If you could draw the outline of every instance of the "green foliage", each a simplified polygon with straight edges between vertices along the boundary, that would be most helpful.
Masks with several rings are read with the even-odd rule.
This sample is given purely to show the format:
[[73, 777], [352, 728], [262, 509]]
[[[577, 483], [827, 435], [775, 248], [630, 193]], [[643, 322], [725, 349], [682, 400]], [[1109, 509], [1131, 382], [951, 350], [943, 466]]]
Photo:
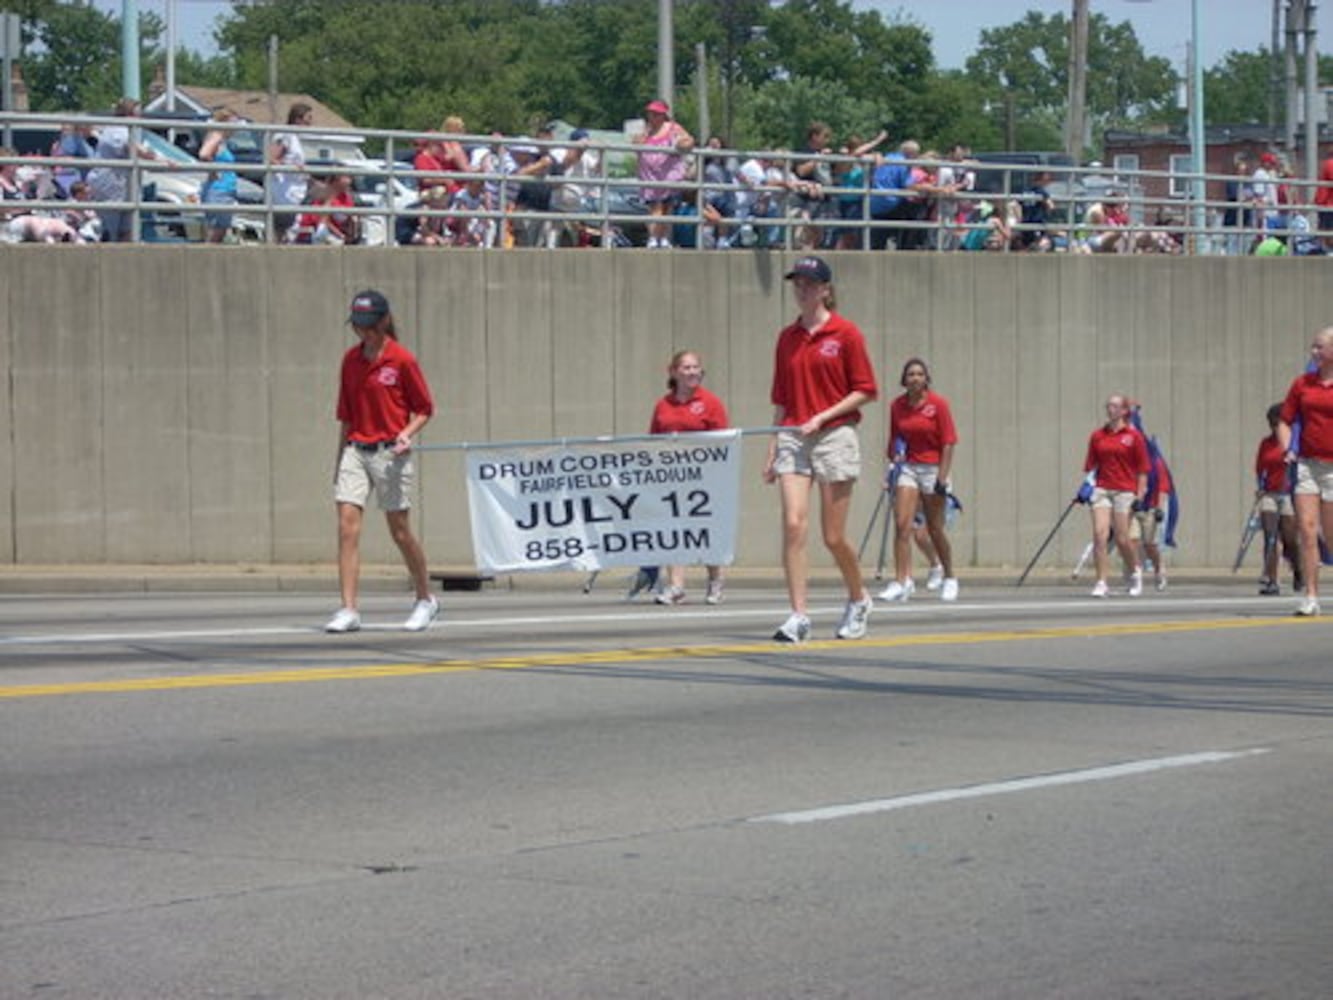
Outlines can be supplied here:
[[[1046, 16], [1032, 11], [1012, 25], [982, 31], [978, 51], [967, 61], [967, 75], [979, 85], [991, 105], [1006, 110], [1012, 105], [1018, 136], [1040, 137], [1042, 148], [1058, 148], [1067, 105], [1070, 45], [1069, 19], [1063, 14]], [[1095, 12], [1089, 22], [1086, 101], [1095, 136], [1101, 129], [1168, 120], [1175, 115], [1174, 98], [1179, 79], [1166, 59], [1146, 56], [1129, 22], [1113, 24], [1103, 15]], [[1031, 138], [1018, 138], [1019, 148], [1035, 148], [1025, 144]]]
[[[936, 70], [929, 32], [909, 18], [855, 10], [849, 0], [675, 0], [676, 94], [656, 95], [658, 0], [253, 0], [232, 6], [216, 30], [219, 56], [177, 53], [176, 78], [186, 84], [266, 89], [270, 36], [279, 41], [279, 87], [312, 94], [361, 127], [436, 128], [447, 114], [460, 114], [471, 132], [527, 133], [535, 121], [555, 116], [585, 126], [617, 129], [652, 97], [670, 96], [685, 126], [699, 131], [697, 43], [705, 45], [710, 128], [736, 147], [799, 147], [809, 120], [826, 120], [838, 138], [875, 135], [882, 123], [892, 123], [890, 143], [910, 137], [941, 151], [957, 140], [976, 148], [1059, 148], [1065, 115], [1069, 45], [1067, 16], [1031, 12], [1012, 24], [985, 30], [964, 72]], [[105, 109], [120, 95], [119, 21], [100, 7], [51, 0], [7, 0], [24, 17], [24, 70], [35, 109]], [[1131, 26], [1094, 12], [1090, 21], [1087, 95], [1094, 136], [1102, 129], [1176, 121], [1178, 78], [1166, 60], [1145, 55]], [[1232, 52], [1206, 76], [1208, 121], [1264, 121], [1268, 105], [1268, 54]], [[145, 84], [162, 60], [159, 19], [143, 15]], [[1324, 59], [1323, 79], [1333, 67]]]
[[[34, 111], [107, 110], [122, 96], [121, 21], [92, 6], [31, 2], [13, 5], [20, 8], [25, 54], [20, 61]], [[151, 62], [154, 46], [162, 30], [162, 22], [153, 14], [140, 16], [140, 37], [145, 57], [141, 55], [142, 88], [151, 78], [145, 63]]]

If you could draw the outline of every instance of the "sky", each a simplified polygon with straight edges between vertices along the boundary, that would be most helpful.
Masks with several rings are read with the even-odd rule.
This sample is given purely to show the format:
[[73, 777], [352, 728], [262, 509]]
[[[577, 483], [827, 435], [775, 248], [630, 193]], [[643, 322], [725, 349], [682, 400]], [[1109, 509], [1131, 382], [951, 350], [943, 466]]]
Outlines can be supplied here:
[[[1212, 67], [1230, 50], [1250, 51], [1271, 45], [1273, 0], [1090, 0], [1091, 11], [1115, 23], [1129, 21], [1148, 55], [1166, 57], [1183, 76], [1191, 32], [1191, 4], [1197, 2], [1199, 13], [1199, 37], [1204, 67]], [[960, 68], [977, 46], [981, 30], [1011, 24], [1022, 19], [1029, 10], [1048, 16], [1062, 13], [1069, 18], [1073, 9], [1072, 0], [852, 0], [856, 10], [877, 10], [887, 21], [897, 15], [920, 24], [931, 32], [936, 63], [942, 68]]]
[[[1205, 67], [1213, 66], [1230, 50], [1250, 51], [1271, 44], [1272, 0], [1090, 0], [1091, 9], [1115, 22], [1129, 21], [1148, 54], [1168, 57], [1179, 72], [1184, 73], [1188, 41], [1191, 35], [1191, 5], [1197, 3], [1200, 14], [1200, 38]], [[1015, 23], [1029, 10], [1048, 15], [1072, 12], [1072, 0], [851, 0], [855, 9], [878, 11], [887, 21], [897, 15], [923, 25], [932, 35], [937, 66], [959, 69], [977, 45], [981, 29]], [[232, 0], [174, 0], [179, 44], [206, 54], [215, 53], [211, 28], [218, 17], [228, 12]], [[165, 15], [169, 0], [138, 0], [140, 9]], [[98, 0], [99, 6], [119, 10], [120, 0]], [[1326, 38], [1333, 31], [1333, 25], [1321, 24]], [[1327, 40], [1320, 48], [1333, 49]]]

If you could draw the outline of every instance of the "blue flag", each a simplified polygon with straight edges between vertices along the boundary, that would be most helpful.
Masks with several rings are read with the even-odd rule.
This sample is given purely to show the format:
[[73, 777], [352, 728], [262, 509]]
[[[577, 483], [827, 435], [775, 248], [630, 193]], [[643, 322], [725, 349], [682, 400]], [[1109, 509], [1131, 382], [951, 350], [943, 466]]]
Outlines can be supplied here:
[[1170, 548], [1177, 548], [1175, 535], [1181, 511], [1175, 477], [1171, 472], [1165, 456], [1155, 435], [1151, 436], [1145, 431], [1139, 404], [1131, 408], [1130, 422], [1145, 437], [1150, 460], [1147, 495], [1154, 496], [1159, 490], [1163, 471], [1171, 484], [1171, 488], [1167, 495], [1167, 507], [1163, 538], [1163, 544]]

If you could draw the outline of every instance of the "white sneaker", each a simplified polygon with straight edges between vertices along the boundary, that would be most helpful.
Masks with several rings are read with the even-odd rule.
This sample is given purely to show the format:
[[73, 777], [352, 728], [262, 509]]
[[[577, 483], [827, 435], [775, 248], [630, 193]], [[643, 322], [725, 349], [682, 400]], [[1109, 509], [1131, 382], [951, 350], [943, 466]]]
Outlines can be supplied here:
[[325, 631], [329, 633], [343, 633], [357, 631], [361, 628], [361, 621], [359, 613], [356, 609], [343, 607], [336, 612], [325, 626]]
[[959, 585], [956, 578], [947, 578], [943, 580], [940, 593], [941, 600], [947, 602], [952, 602], [957, 600], [959, 589]]
[[1168, 583], [1167, 577], [1165, 573], [1159, 573], [1155, 579], [1155, 588], [1157, 592], [1163, 592], [1167, 589]]
[[1141, 570], [1135, 570], [1131, 575], [1128, 582], [1127, 591], [1128, 596], [1133, 597], [1141, 596], [1143, 589], [1143, 576]]
[[935, 591], [941, 589], [944, 581], [944, 569], [941, 564], [931, 565], [927, 578], [925, 586], [928, 591]]
[[705, 603], [709, 605], [717, 605], [722, 603], [724, 599], [724, 584], [722, 578], [716, 578], [708, 581], [705, 599]]
[[794, 611], [773, 635], [773, 640], [782, 643], [800, 643], [808, 640], [811, 629], [811, 624], [809, 618]]
[[878, 595], [879, 599], [888, 602], [907, 602], [915, 589], [914, 581], [910, 577], [905, 581], [901, 582], [896, 580], [891, 581]]
[[859, 639], [864, 637], [867, 631], [868, 618], [873, 606], [873, 602], [868, 594], [861, 601], [847, 601], [841, 623], [834, 635], [839, 639]]
[[1314, 617], [1319, 615], [1321, 610], [1318, 600], [1313, 596], [1307, 594], [1303, 597], [1294, 614], [1301, 617]]
[[1095, 598], [1107, 598], [1109, 595], [1109, 588], [1107, 582], [1099, 579], [1095, 584], [1091, 592], [1091, 596]]
[[439, 613], [440, 607], [438, 600], [432, 596], [428, 599], [418, 600], [414, 605], [412, 612], [403, 626], [406, 631], [422, 631], [428, 628]]
[[667, 586], [655, 596], [655, 603], [663, 605], [673, 605], [683, 603], [685, 599], [685, 592], [683, 588], [672, 586]]

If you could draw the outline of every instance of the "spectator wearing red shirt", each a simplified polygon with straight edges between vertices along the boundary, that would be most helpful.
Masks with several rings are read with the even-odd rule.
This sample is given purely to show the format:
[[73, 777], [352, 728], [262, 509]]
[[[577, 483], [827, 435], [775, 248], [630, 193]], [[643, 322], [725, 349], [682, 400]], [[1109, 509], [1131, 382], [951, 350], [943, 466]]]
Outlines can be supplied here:
[[[930, 389], [931, 380], [928, 366], [921, 358], [911, 358], [904, 364], [899, 383], [906, 391], [890, 403], [890, 461], [901, 461], [893, 494], [895, 529], [895, 577], [878, 596], [885, 601], [907, 601], [915, 590], [911, 566], [914, 520], [919, 507], [923, 510], [928, 533], [937, 559], [943, 568], [941, 600], [955, 601], [959, 584], [954, 574], [951, 547], [945, 528], [953, 452], [958, 439], [948, 400]], [[902, 449], [901, 457], [893, 452]]]
[[[1277, 435], [1289, 462], [1294, 462], [1296, 474], [1293, 501], [1301, 553], [1301, 564], [1305, 593], [1296, 611], [1299, 616], [1319, 615], [1318, 586], [1320, 531], [1326, 541], [1333, 540], [1333, 330], [1332, 326], [1317, 332], [1311, 345], [1312, 369], [1294, 380], [1281, 407]], [[1292, 454], [1292, 424], [1299, 419], [1302, 427], [1298, 454]]]
[[1091, 433], [1083, 470], [1095, 473], [1094, 489], [1090, 501], [1093, 536], [1093, 552], [1097, 578], [1091, 596], [1102, 598], [1109, 596], [1107, 580], [1109, 539], [1112, 535], [1123, 562], [1128, 596], [1139, 596], [1142, 591], [1142, 571], [1131, 535], [1131, 515], [1141, 509], [1146, 492], [1150, 463], [1146, 440], [1129, 422], [1130, 407], [1124, 395], [1111, 394], [1105, 402], [1106, 422]]
[[775, 408], [774, 425], [784, 428], [771, 441], [764, 474], [765, 482], [779, 482], [783, 522], [783, 565], [792, 613], [773, 635], [776, 642], [802, 642], [809, 638], [807, 540], [813, 483], [819, 484], [822, 539], [838, 567], [847, 591], [847, 603], [835, 636], [846, 640], [864, 637], [873, 602], [864, 585], [856, 551], [846, 537], [846, 525], [854, 483], [860, 474], [860, 447], [855, 425], [860, 421], [860, 408], [878, 396], [877, 382], [858, 326], [837, 313], [830, 266], [817, 256], [800, 257], [785, 276], [791, 283], [800, 316], [779, 334], [771, 392]]
[[426, 555], [409, 527], [410, 496], [415, 476], [411, 453], [414, 438], [434, 413], [431, 393], [415, 357], [399, 343], [388, 300], [378, 291], [365, 290], [352, 299], [349, 321], [360, 342], [343, 355], [337, 411], [340, 424], [337, 472], [334, 481], [339, 530], [338, 561], [342, 606], [326, 624], [326, 631], [340, 633], [359, 630], [361, 623], [357, 600], [360, 563], [359, 544], [365, 506], [373, 489], [386, 518], [390, 534], [400, 551], [415, 587], [416, 602], [404, 627], [412, 632], [426, 629], [438, 614], [439, 604], [430, 592]]
[[1333, 151], [1322, 161], [1318, 177], [1319, 183], [1313, 200], [1318, 207], [1318, 228], [1325, 232], [1324, 243], [1326, 248], [1333, 249]]
[[1281, 403], [1269, 407], [1266, 417], [1271, 432], [1259, 442], [1255, 460], [1255, 470], [1259, 494], [1257, 501], [1264, 537], [1264, 569], [1260, 581], [1259, 594], [1274, 597], [1281, 592], [1278, 580], [1279, 550], [1292, 567], [1294, 592], [1300, 592], [1303, 587], [1294, 509], [1289, 489], [1286, 450], [1279, 439], [1277, 431], [1281, 410]]
[[344, 173], [330, 176], [321, 193], [312, 200], [307, 211], [300, 215], [296, 225], [288, 230], [287, 238], [290, 242], [299, 243], [338, 245], [358, 243], [360, 235], [360, 217], [340, 210], [355, 207], [356, 203], [351, 187], [351, 176]]
[[[682, 350], [673, 355], [668, 368], [668, 393], [658, 400], [651, 418], [649, 432], [653, 435], [718, 430], [730, 427], [727, 411], [722, 401], [702, 385], [705, 372], [699, 355], [691, 350]], [[684, 567], [680, 565], [666, 566], [666, 583], [656, 599], [659, 604], [678, 604], [685, 600]], [[705, 602], [713, 606], [722, 602], [724, 584], [720, 566], [708, 565], [707, 569], [708, 579]]]

